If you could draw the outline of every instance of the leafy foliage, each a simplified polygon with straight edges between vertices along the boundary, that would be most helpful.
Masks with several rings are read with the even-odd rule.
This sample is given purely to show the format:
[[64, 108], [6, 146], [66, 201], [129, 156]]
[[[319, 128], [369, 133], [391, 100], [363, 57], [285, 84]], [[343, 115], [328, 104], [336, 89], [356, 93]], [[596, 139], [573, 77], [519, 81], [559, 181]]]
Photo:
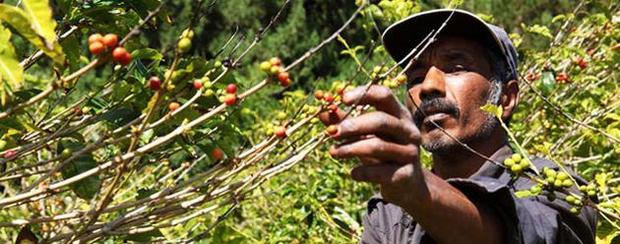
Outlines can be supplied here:
[[[404, 90], [395, 71], [384, 77], [379, 75], [394, 65], [379, 42], [381, 33], [389, 24], [422, 10], [455, 5], [475, 12], [487, 20], [505, 27], [518, 47], [521, 66], [521, 105], [509, 124], [513, 143], [524, 149], [522, 153], [545, 157], [576, 171], [591, 182], [580, 194], [587, 196], [593, 190], [600, 200], [599, 240], [609, 244], [618, 234], [620, 207], [617, 163], [620, 159], [619, 38], [620, 5], [612, 1], [581, 2], [528, 0], [516, 6], [493, 1], [411, 1], [401, 0], [361, 1], [263, 1], [233, 0], [225, 1], [93, 0], [87, 1], [65, 0], [54, 1], [32, 0], [0, 3], [0, 40], [7, 45], [0, 47], [0, 187], [0, 239], [11, 240], [22, 238], [65, 242], [71, 239], [116, 241], [199, 240], [206, 242], [356, 242], [362, 230], [361, 223], [366, 201], [376, 190], [371, 186], [354, 182], [347, 177], [354, 162], [335, 161], [325, 153], [329, 145], [315, 113], [337, 106], [340, 90], [378, 78], [402, 96]], [[116, 47], [105, 47], [100, 55], [89, 54], [92, 33], [116, 33], [121, 46], [129, 50], [131, 62], [125, 66], [111, 54]], [[315, 100], [311, 95], [319, 89], [334, 96], [335, 103]], [[519, 191], [523, 197], [548, 193], [540, 189]], [[277, 85], [280, 73], [290, 75], [290, 85]], [[273, 135], [276, 128], [286, 128], [284, 137]], [[424, 165], [431, 166], [429, 153], [423, 153]], [[226, 92], [228, 84], [236, 84], [237, 92]], [[271, 57], [279, 57], [281, 65], [272, 65]], [[153, 87], [150, 77], [157, 77], [161, 83]], [[228, 106], [223, 100], [232, 96], [235, 100]], [[260, 70], [266, 61], [270, 70]], [[64, 216], [56, 220], [49, 216]]]

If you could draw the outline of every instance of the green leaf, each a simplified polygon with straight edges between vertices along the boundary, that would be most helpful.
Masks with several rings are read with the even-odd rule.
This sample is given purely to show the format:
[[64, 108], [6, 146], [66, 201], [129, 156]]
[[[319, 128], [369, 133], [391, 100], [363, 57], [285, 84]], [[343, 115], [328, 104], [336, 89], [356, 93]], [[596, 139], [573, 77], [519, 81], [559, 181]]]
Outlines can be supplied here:
[[125, 124], [131, 121], [141, 114], [139, 114], [139, 112], [134, 110], [130, 107], [120, 107], [111, 110], [101, 115], [101, 118], [115, 124], [115, 125], [120, 126]]
[[61, 44], [66, 55], [68, 66], [69, 64], [69, 72], [73, 73], [81, 68], [80, 57], [81, 48], [79, 47], [81, 46], [80, 41], [78, 35], [71, 35], [69, 36], [63, 40], [62, 44]]
[[146, 59], [159, 61], [163, 59], [163, 55], [158, 51], [154, 49], [148, 48], [142, 48], [144, 49], [139, 49], [132, 51], [132, 57], [135, 59]]
[[545, 26], [543, 26], [535, 24], [536, 25], [528, 26], [522, 25], [523, 28], [528, 32], [540, 35], [549, 39], [552, 39], [553, 37], [550, 30]]
[[[64, 179], [69, 178], [96, 167], [97, 163], [90, 153], [82, 154], [66, 164], [61, 170], [62, 175]], [[92, 199], [98, 192], [102, 182], [98, 175], [93, 175], [79, 181], [70, 185], [70, 187], [78, 197], [88, 200]], [[66, 148], [71, 149], [74, 153], [80, 150], [84, 147], [76, 138], [64, 138], [58, 143], [57, 153], [59, 154]]]
[[480, 108], [484, 111], [493, 115], [499, 119], [501, 119], [502, 113], [503, 115], [503, 111], [502, 107], [495, 105], [491, 104], [487, 104], [483, 106]]
[[[149, 12], [154, 10], [160, 4], [160, 0], [131, 0], [129, 1], [125, 1], [130, 7], [136, 11], [140, 17], [144, 19], [149, 13]], [[171, 23], [171, 19], [169, 15], [167, 10], [164, 8], [165, 9], [161, 9], [157, 16], [163, 21], [167, 23]]]
[[23, 68], [19, 64], [13, 45], [9, 41], [11, 36], [11, 32], [6, 28], [0, 24], [0, 43], [4, 43], [0, 47], [0, 91], [2, 98], [1, 104], [4, 105], [8, 102], [7, 99], [8, 97], [5, 88], [6, 84], [12, 90], [16, 90], [20, 87], [23, 80]]
[[[51, 17], [51, 11], [45, 1], [45, 5], [36, 1], [26, 1], [31, 5], [24, 4], [26, 11], [6, 4], [0, 4], [0, 20], [9, 24], [36, 47], [40, 49], [56, 63], [59, 64], [63, 64], [65, 57], [61, 47], [55, 36], [54, 29], [56, 27], [56, 23]], [[31, 20], [32, 16], [36, 20]]]
[[555, 89], [555, 78], [552, 72], [543, 72], [541, 76], [541, 88], [544, 94], [548, 94]]
[[53, 43], [56, 42], [56, 38], [55, 29], [57, 25], [55, 21], [52, 17], [52, 11], [47, 0], [24, 0], [22, 5], [25, 12], [31, 21], [30, 26], [36, 33], [44, 38], [44, 43], [49, 49], [53, 49], [54, 47]]

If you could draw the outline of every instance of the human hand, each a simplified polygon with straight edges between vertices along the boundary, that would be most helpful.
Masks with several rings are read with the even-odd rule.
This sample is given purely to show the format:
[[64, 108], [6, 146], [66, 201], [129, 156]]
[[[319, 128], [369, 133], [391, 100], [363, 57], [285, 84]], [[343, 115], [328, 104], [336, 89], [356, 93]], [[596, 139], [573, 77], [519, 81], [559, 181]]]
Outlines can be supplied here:
[[344, 94], [342, 102], [348, 105], [353, 105], [359, 100], [358, 105], [371, 105], [376, 111], [366, 113], [356, 117], [345, 117], [345, 111], [320, 113], [320, 117], [323, 122], [329, 124], [338, 124], [338, 132], [331, 137], [344, 142], [333, 147], [329, 151], [332, 157], [339, 159], [350, 158], [359, 158], [361, 163], [352, 170], [351, 175], [354, 180], [380, 184], [383, 198], [398, 205], [403, 206], [410, 204], [409, 193], [416, 186], [415, 182], [423, 177], [419, 163], [419, 154], [420, 134], [418, 128], [414, 125], [411, 114], [397, 99], [388, 88], [373, 84], [366, 93], [366, 86], [358, 87]]

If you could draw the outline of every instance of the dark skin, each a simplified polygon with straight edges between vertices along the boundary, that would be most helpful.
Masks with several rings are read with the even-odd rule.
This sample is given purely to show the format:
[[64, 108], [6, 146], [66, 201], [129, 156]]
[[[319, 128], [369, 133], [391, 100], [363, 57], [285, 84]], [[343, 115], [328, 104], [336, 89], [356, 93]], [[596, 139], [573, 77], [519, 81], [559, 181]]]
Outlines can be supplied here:
[[[443, 132], [431, 124], [432, 120], [459, 140], [466, 141], [469, 146], [488, 157], [506, 143], [506, 136], [501, 127], [493, 127], [482, 137], [479, 133], [488, 121], [488, 115], [479, 108], [486, 103], [491, 84], [489, 80], [491, 68], [482, 46], [474, 41], [457, 37], [444, 37], [432, 45], [408, 72], [409, 87], [408, 92], [413, 99], [407, 99], [406, 106], [402, 105], [389, 89], [375, 84], [365, 93], [365, 87], [358, 87], [344, 94], [342, 102], [351, 105], [360, 99], [360, 105], [372, 105], [376, 111], [353, 117], [344, 118], [344, 112], [320, 114], [321, 119], [327, 124], [338, 124], [338, 133], [332, 137], [344, 143], [329, 149], [330, 154], [337, 159], [358, 158], [362, 162], [351, 171], [353, 180], [378, 184], [384, 199], [403, 208], [439, 243], [502, 243], [504, 233], [502, 224], [491, 207], [481, 202], [474, 202], [444, 180], [455, 177], [466, 178], [478, 170], [485, 160], [459, 146]], [[504, 110], [503, 119], [509, 118], [518, 101], [518, 88], [515, 80], [505, 83], [499, 104]], [[427, 146], [434, 143], [451, 149], [433, 155], [433, 172], [422, 168], [419, 161], [419, 145]], [[457, 114], [430, 107], [420, 106], [432, 98], [440, 99], [459, 108]], [[416, 124], [412, 114], [416, 114], [418, 106], [427, 113]]]

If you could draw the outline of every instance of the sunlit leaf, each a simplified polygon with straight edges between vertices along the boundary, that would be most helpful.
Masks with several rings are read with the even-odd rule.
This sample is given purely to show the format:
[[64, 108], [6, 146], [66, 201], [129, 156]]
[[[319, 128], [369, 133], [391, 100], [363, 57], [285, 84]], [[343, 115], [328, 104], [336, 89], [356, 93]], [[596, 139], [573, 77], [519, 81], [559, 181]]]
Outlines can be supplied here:
[[16, 90], [20, 87], [23, 80], [23, 68], [20, 66], [16, 56], [14, 47], [10, 42], [11, 32], [7, 29], [4, 26], [0, 25], [0, 43], [4, 43], [0, 47], [0, 93], [2, 93], [2, 98], [1, 104], [4, 105], [8, 102], [7, 97], [8, 99], [7, 92], [5, 89], [6, 85], [12, 90]]
[[[47, 10], [43, 9], [42, 5], [36, 3], [27, 11], [5, 4], [0, 4], [0, 21], [4, 22], [9, 24], [31, 43], [36, 47], [40, 49], [56, 63], [59, 64], [64, 64], [64, 54], [60, 45], [55, 37], [51, 38], [49, 33], [49, 29], [55, 26], [55, 22], [51, 17], [51, 10], [46, 6]], [[50, 11], [50, 17], [47, 21], [54, 22], [53, 26], [49, 23], [45, 24], [40, 23], [41, 21], [45, 21], [44, 16], [48, 16], [45, 11]], [[37, 19], [33, 21], [30, 16], [36, 17]], [[51, 31], [55, 36], [53, 29]]]
[[503, 111], [502, 107], [495, 105], [491, 104], [487, 104], [481, 107], [482, 110], [495, 116], [496, 117], [501, 119], [502, 113], [503, 115]]

